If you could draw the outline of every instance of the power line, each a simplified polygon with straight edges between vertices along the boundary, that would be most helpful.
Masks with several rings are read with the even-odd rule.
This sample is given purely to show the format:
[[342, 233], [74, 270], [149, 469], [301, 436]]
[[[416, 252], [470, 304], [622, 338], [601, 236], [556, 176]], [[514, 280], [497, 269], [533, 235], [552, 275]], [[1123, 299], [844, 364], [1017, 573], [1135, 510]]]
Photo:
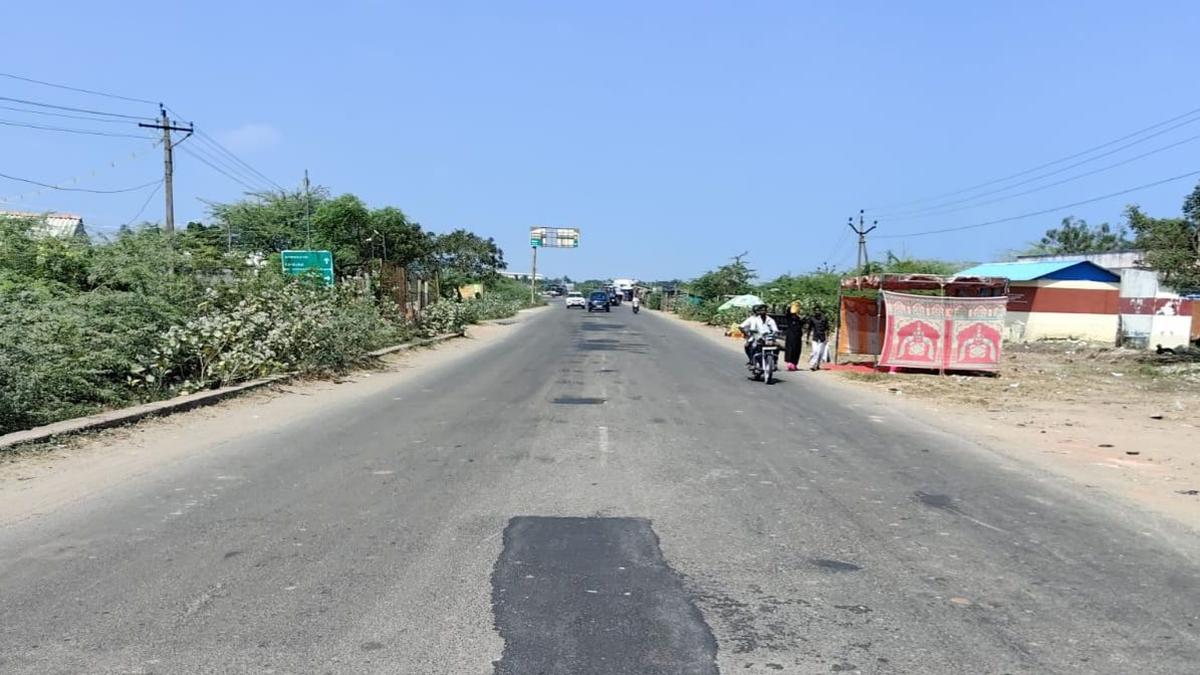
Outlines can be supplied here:
[[158, 180], [153, 181], [133, 187], [113, 190], [99, 190], [83, 188], [75, 188], [53, 185], [33, 180], [0, 173], [0, 178], [31, 184], [46, 188], [63, 191], [82, 192], [97, 194], [114, 194], [132, 192], [143, 189], [151, 186], [162, 181]]
[[954, 196], [1030, 174], [1060, 163], [1072, 160], [1133, 138], [1147, 132], [1200, 113], [1200, 108], [1196, 108], [1185, 113], [1157, 123], [1121, 137], [1070, 155], [1000, 178], [995, 179], [950, 192], [909, 201], [871, 207], [871, 211], [891, 209], [918, 204]]
[[1123, 190], [1092, 198], [1010, 217], [967, 225], [919, 232], [876, 236], [877, 239], [892, 239], [922, 236], [967, 230], [1014, 221], [1036, 216], [1044, 215], [1065, 209], [1092, 203], [1195, 176], [1200, 175], [1200, 170], [1198, 170]]
[[[252, 181], [263, 180], [270, 184], [275, 186], [278, 191], [284, 192], [283, 186], [277, 183], [265, 174], [252, 166], [247, 162], [227, 148], [203, 130], [196, 130], [196, 137], [201, 141], [209, 145], [216, 151], [220, 151], [221, 154], [227, 155], [251, 172], [249, 175], [255, 179]], [[185, 116], [180, 114], [171, 108], [167, 107], [170, 113], [180, 118]]]
[[[104, 163], [104, 166], [93, 170], [81, 176], [80, 175], [58, 182], [61, 184], [73, 184], [85, 177], [95, 176], [98, 171], [103, 168], [112, 168], [116, 167], [119, 161], [136, 160], [154, 147], [158, 143], [152, 143], [144, 149], [135, 149], [127, 155], [123, 154]], [[14, 198], [4, 197], [0, 197], [0, 203], [4, 203], [23, 200], [26, 194], [21, 194]], [[42, 193], [42, 190], [32, 192], [34, 196]]]
[[1200, 135], [1195, 135], [1184, 139], [1126, 159], [1119, 162], [1066, 178], [1058, 181], [994, 199], [946, 210], [887, 219], [891, 222], [926, 219], [972, 209], [1031, 194], [1125, 165], [1144, 158], [1200, 139]]
[[214, 170], [233, 181], [238, 183], [250, 191], [255, 192], [259, 191], [259, 188], [255, 188], [204, 158], [190, 149], [182, 147], [182, 151], [205, 164]]
[[0, 96], [0, 100], [29, 105], [73, 112], [87, 113], [93, 115], [141, 121], [153, 119], [145, 116], [138, 116], [67, 106], [63, 106], [16, 98]]
[[[256, 190], [262, 190], [266, 184], [253, 175], [232, 164], [227, 160], [208, 151], [199, 147], [193, 147], [192, 151], [198, 155], [221, 167], [238, 178], [247, 183], [254, 184]], [[266, 185], [265, 189], [270, 192], [270, 187]]]
[[150, 202], [158, 192], [162, 185], [166, 181], [160, 180], [157, 187], [149, 194], [135, 215], [121, 227], [127, 227], [140, 217], [147, 207]]
[[50, 131], [100, 136], [127, 138], [132, 138], [144, 140], [150, 139], [148, 136], [110, 132], [106, 132], [91, 130], [74, 129], [70, 128], [46, 126], [15, 122], [7, 120], [0, 120], [0, 125], [19, 127]]
[[72, 91], [133, 102], [155, 105], [157, 102], [148, 100], [81, 88], [49, 82], [7, 73], [0, 73], [0, 76], [31, 83]]
[[213, 138], [203, 131], [197, 131], [198, 135], [202, 141], [204, 141], [215, 147], [244, 167], [258, 177], [274, 186], [281, 191], [285, 191], [283, 187], [254, 167], [242, 159], [237, 155], [218, 142]]
[[1200, 121], [1200, 116], [1167, 128], [1145, 137], [1108, 151], [1052, 171], [1029, 178], [1007, 186], [961, 199], [908, 212], [893, 214], [890, 218], [905, 218], [922, 214], [926, 212], [973, 201], [979, 198], [1001, 193], [1066, 171], [1118, 153], [1129, 148], [1184, 126]]
[[8, 110], [22, 113], [73, 119], [86, 120], [86, 121], [124, 125], [129, 125], [127, 121], [119, 119], [109, 119], [61, 113], [9, 106], [0, 105], [0, 109]]

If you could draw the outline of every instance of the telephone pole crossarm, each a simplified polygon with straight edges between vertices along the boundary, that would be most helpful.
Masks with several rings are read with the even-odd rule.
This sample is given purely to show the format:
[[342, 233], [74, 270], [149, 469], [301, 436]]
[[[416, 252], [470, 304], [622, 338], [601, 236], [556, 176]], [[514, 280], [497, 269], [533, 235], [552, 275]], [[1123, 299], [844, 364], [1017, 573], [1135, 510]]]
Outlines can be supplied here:
[[[165, 107], [160, 104], [160, 118], [158, 122], [151, 124], [138, 122], [138, 126], [142, 128], [148, 128], [161, 130], [163, 134], [164, 160], [164, 178], [163, 182], [165, 203], [164, 230], [168, 238], [174, 234], [173, 183], [173, 148], [194, 133], [194, 125], [190, 124], [186, 127], [180, 126], [172, 123], [167, 114]], [[178, 141], [173, 141], [170, 134], [174, 131], [188, 134]]]

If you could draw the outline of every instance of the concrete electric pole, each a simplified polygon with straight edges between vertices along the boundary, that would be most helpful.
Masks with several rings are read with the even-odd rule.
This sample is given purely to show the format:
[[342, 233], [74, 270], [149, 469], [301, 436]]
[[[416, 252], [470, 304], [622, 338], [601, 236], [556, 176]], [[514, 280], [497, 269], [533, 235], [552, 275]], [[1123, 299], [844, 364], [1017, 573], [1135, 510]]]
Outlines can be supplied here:
[[[164, 179], [165, 209], [164, 222], [165, 232], [168, 238], [172, 237], [174, 233], [173, 188], [173, 150], [176, 145], [192, 135], [194, 127], [191, 123], [186, 127], [173, 125], [164, 106], [160, 104], [160, 120], [154, 124], [138, 123], [138, 127], [159, 129], [163, 132], [164, 164]], [[186, 132], [186, 136], [177, 142], [172, 141], [171, 131]]]
[[873, 221], [871, 228], [864, 229], [864, 211], [860, 208], [858, 227], [855, 226], [853, 217], [850, 217], [848, 225], [858, 236], [858, 251], [857, 268], [860, 274], [864, 274], [869, 273], [869, 260], [866, 243], [866, 235], [875, 229], [878, 221]]

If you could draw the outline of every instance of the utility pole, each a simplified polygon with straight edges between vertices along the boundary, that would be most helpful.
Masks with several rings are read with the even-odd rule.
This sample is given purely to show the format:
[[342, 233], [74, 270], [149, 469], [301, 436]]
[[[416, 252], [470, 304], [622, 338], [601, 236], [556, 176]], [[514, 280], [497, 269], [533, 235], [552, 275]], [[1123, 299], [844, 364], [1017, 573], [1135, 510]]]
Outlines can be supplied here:
[[864, 210], [860, 209], [858, 227], [855, 226], [853, 217], [849, 218], [848, 227], [858, 235], [858, 248], [857, 269], [862, 273], [868, 273], [869, 260], [866, 243], [866, 235], [877, 228], [877, 220], [873, 222], [871, 227], [864, 229]]
[[[169, 240], [174, 235], [173, 185], [173, 148], [191, 136], [194, 131], [194, 126], [191, 122], [185, 127], [173, 125], [167, 114], [165, 107], [160, 102], [160, 120], [153, 124], [139, 123], [138, 127], [159, 129], [163, 132], [164, 164], [165, 224], [165, 232]], [[186, 136], [177, 142], [172, 141], [171, 131], [187, 132]]]
[[[311, 228], [310, 199], [310, 186], [308, 170], [305, 168], [304, 177], [305, 205], [305, 218], [306, 232], [305, 249], [311, 249]], [[385, 256], [386, 259], [386, 251]]]
[[537, 245], [532, 247], [532, 260], [530, 280], [531, 290], [531, 304], [536, 303], [537, 297], [536, 286], [537, 264]]

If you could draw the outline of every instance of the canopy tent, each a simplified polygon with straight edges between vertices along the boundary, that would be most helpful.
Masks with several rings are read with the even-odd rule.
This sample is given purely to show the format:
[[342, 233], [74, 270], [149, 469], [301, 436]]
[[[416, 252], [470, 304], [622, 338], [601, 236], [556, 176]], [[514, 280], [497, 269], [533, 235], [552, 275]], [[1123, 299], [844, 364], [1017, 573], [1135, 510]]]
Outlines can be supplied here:
[[[870, 356], [877, 366], [893, 366], [940, 370], [995, 370], [999, 364], [1000, 338], [996, 325], [1003, 326], [1004, 308], [1009, 287], [1008, 278], [973, 274], [946, 276], [923, 274], [881, 274], [846, 278], [841, 283], [836, 349], [838, 356]], [[912, 335], [903, 332], [913, 325]]]
[[723, 311], [728, 309], [740, 307], [747, 308], [751, 308], [757, 305], [765, 304], [762, 299], [755, 295], [749, 294], [735, 296], [719, 306], [718, 311]]

